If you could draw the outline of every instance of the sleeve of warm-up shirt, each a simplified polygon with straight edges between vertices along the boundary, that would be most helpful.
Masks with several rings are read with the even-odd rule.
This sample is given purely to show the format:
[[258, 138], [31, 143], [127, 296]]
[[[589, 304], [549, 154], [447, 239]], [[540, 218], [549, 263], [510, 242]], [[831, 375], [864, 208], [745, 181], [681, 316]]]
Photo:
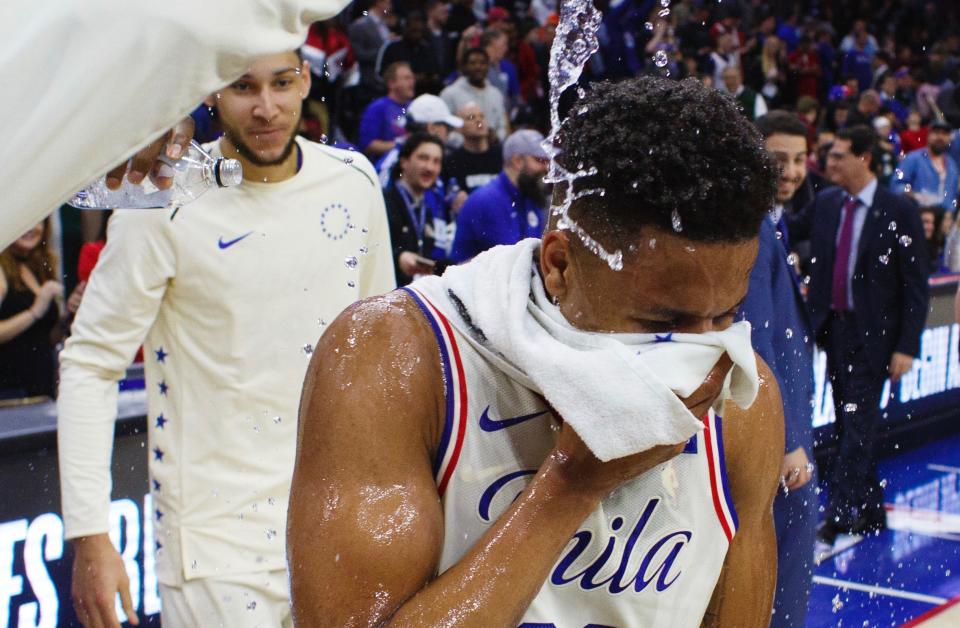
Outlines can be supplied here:
[[[370, 186], [369, 197], [370, 198], [368, 253], [362, 260], [360, 270], [360, 281], [359, 290], [361, 298], [383, 294], [397, 288], [389, 224], [382, 189], [375, 183]], [[375, 170], [370, 166], [366, 170], [374, 182], [378, 181]]]
[[115, 213], [109, 224], [107, 244], [91, 276], [69, 338], [60, 356], [60, 385], [58, 401], [58, 444], [65, 537], [71, 538], [107, 532], [111, 485], [110, 464], [118, 397], [118, 384], [154, 321], [168, 283], [175, 273], [175, 253], [170, 231], [169, 211], [126, 210]]
[[5, 196], [0, 232], [0, 250], [91, 181], [156, 138], [196, 107], [206, 96], [240, 77], [255, 58], [296, 49], [304, 42], [310, 23], [336, 16], [349, 0], [168, 0], [161, 2], [118, 0], [3, 0], [0, 4], [0, 81], [6, 93], [19, 95], [4, 101], [4, 115], [0, 117], [0, 186]]

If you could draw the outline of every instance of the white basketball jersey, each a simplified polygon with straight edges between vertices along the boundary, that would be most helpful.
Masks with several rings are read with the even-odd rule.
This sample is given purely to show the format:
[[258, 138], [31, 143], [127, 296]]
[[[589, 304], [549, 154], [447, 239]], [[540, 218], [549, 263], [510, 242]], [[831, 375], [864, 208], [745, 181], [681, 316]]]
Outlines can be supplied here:
[[[562, 553], [519, 625], [524, 628], [678, 627], [699, 626], [717, 583], [728, 547], [738, 523], [726, 481], [720, 417], [711, 412], [704, 420], [704, 430], [690, 440], [683, 453], [615, 490], [583, 522]], [[445, 532], [440, 573], [454, 565], [511, 504], [541, 465], [555, 443], [559, 427], [540, 396], [513, 379], [480, 352], [420, 291], [407, 288], [432, 326], [440, 348], [446, 386], [446, 420], [434, 470], [444, 510]]]

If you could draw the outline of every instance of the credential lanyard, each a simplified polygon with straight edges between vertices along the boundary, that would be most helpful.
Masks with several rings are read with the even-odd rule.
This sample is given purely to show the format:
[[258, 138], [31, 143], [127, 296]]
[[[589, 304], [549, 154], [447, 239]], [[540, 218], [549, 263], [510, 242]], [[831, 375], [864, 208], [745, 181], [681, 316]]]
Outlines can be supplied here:
[[426, 202], [425, 198], [421, 200], [420, 204], [419, 221], [415, 211], [416, 204], [412, 196], [403, 184], [397, 182], [396, 187], [404, 201], [406, 208], [415, 228], [420, 245], [422, 246], [423, 239], [426, 222]]

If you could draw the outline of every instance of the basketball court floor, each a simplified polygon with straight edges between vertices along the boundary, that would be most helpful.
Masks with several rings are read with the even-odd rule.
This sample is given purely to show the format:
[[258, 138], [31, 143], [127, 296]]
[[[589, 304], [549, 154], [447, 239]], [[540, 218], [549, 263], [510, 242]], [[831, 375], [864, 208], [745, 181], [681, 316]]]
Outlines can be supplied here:
[[882, 484], [884, 479], [889, 530], [867, 538], [841, 536], [833, 549], [818, 547], [820, 562], [814, 573], [806, 627], [846, 626], [855, 627], [882, 626], [936, 628], [960, 628], [960, 434], [882, 460], [879, 469]]

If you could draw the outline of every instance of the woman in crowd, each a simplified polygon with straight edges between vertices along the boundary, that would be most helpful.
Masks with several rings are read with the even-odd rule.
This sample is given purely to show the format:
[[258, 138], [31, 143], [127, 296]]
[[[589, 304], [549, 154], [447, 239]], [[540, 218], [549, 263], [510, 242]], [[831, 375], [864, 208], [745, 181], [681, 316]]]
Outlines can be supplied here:
[[51, 222], [49, 218], [34, 226], [0, 254], [0, 372], [0, 398], [55, 396], [55, 369], [54, 346], [60, 337], [60, 310], [56, 300], [62, 296], [63, 287], [56, 279], [57, 259], [50, 247]]

